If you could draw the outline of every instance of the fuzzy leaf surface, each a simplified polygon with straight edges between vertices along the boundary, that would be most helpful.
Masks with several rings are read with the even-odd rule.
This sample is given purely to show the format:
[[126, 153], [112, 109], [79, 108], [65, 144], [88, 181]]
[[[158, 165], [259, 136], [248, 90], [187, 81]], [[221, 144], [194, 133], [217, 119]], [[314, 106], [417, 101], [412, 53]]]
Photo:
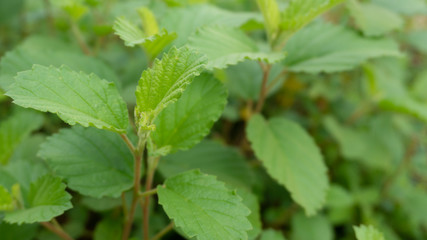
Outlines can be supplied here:
[[105, 196], [114, 197], [118, 197], [122, 192], [131, 188], [133, 183], [133, 157], [126, 145], [118, 135], [114, 133], [93, 128], [84, 128], [77, 126], [70, 129], [64, 129], [51, 137], [42, 145], [38, 155], [47, 160], [48, 165], [60, 176], [65, 178], [70, 188], [85, 195], [99, 198]]
[[350, 70], [371, 58], [386, 56], [400, 56], [399, 47], [393, 40], [387, 39], [370, 39], [361, 37], [354, 32], [343, 27], [320, 22], [313, 24], [294, 35], [287, 43], [285, 47], [288, 56], [285, 60], [285, 64], [290, 71], [297, 72], [317, 73], [321, 72], [325, 72], [329, 73]]
[[152, 68], [148, 69], [143, 72], [136, 91], [137, 107], [137, 111], [144, 114], [150, 124], [160, 112], [170, 104], [177, 101], [183, 92], [196, 76], [200, 75], [204, 68], [206, 60], [204, 56], [196, 51], [183, 47], [181, 49], [173, 48], [159, 60], [155, 61]]
[[355, 230], [357, 240], [384, 240], [384, 235], [372, 226], [368, 226], [362, 225], [358, 227], [356, 226], [354, 226], [354, 232]]
[[78, 123], [86, 127], [90, 126], [94, 126], [101, 129], [106, 129], [121, 133], [125, 133], [128, 125], [128, 114], [126, 104], [120, 96], [114, 83], [103, 80], [94, 74], [88, 75], [82, 72], [78, 73], [65, 66], [59, 68], [34, 65], [32, 70], [20, 72], [16, 78], [16, 82], [14, 83], [6, 94], [13, 98], [15, 104], [19, 105], [26, 108], [32, 108], [40, 111], [56, 113], [62, 120], [71, 125]]
[[43, 117], [38, 113], [30, 111], [20, 111], [10, 116], [7, 120], [0, 123], [0, 164], [7, 164], [14, 151], [23, 140], [28, 137], [31, 132], [41, 127], [43, 121]]
[[224, 108], [227, 101], [227, 92], [222, 83], [217, 80], [211, 75], [203, 74], [198, 77], [191, 83], [178, 101], [168, 106], [158, 117], [155, 122], [156, 128], [151, 137], [157, 148], [166, 147], [171, 147], [171, 152], [188, 149], [192, 147], [208, 134], [213, 124], [220, 116]]
[[5, 213], [4, 221], [11, 223], [19, 223], [17, 224], [25, 223], [44, 222], [49, 221], [53, 218], [60, 215], [65, 211], [72, 208], [71, 199], [71, 195], [65, 191], [66, 186], [62, 183], [60, 178], [49, 175], [45, 175], [32, 183], [28, 195], [28, 207], [21, 210], [17, 210]]
[[248, 238], [246, 231], [251, 230], [251, 225], [247, 218], [250, 212], [248, 208], [243, 205], [240, 198], [235, 192], [226, 188], [222, 182], [216, 180], [214, 176], [206, 175], [197, 170], [186, 172], [165, 180], [165, 186], [159, 186], [158, 189], [159, 202], [163, 207], [168, 216], [174, 221], [175, 225], [191, 238], [196, 236], [198, 240], [214, 240], [218, 239], [229, 240], [242, 240]]
[[198, 50], [207, 55], [208, 59], [207, 68], [212, 69], [216, 68], [219, 69], [225, 68], [229, 65], [234, 65], [246, 59], [263, 61], [269, 63], [274, 63], [280, 61], [285, 57], [285, 53], [275, 52], [261, 52], [255, 42], [245, 34], [242, 30], [226, 26], [209, 26], [201, 28], [189, 38], [189, 46]]
[[322, 207], [325, 201], [326, 193], [328, 186], [327, 169], [325, 165], [320, 151], [311, 137], [301, 126], [291, 121], [281, 118], [273, 118], [268, 121], [260, 115], [255, 115], [250, 120], [247, 129], [247, 134], [253, 148], [258, 159], [262, 161], [269, 175], [289, 190], [293, 199], [304, 208], [307, 215], [313, 215]]

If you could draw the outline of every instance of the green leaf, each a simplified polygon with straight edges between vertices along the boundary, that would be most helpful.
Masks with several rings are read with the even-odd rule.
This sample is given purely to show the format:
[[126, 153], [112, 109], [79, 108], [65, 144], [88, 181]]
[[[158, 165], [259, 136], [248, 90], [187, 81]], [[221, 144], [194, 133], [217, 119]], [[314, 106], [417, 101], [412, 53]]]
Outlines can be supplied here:
[[319, 15], [327, 11], [327, 10], [344, 1], [345, 0], [291, 0], [288, 6], [284, 11], [282, 15], [282, 21], [280, 26], [285, 36], [282, 37], [287, 38], [310, 22]]
[[356, 226], [354, 226], [354, 230], [356, 234], [357, 240], [384, 240], [383, 234], [376, 229], [372, 226], [369, 225], [369, 226], [362, 225], [358, 227]]
[[399, 47], [393, 40], [387, 39], [374, 39], [362, 38], [354, 32], [341, 26], [336, 26], [325, 23], [315, 23], [297, 33], [287, 43], [285, 47], [288, 56], [285, 60], [285, 64], [290, 71], [313, 73], [325, 72], [329, 73], [350, 70], [371, 58], [386, 56], [400, 56]]
[[15, 113], [6, 120], [0, 123], [0, 164], [7, 164], [15, 150], [21, 142], [29, 136], [31, 132], [41, 127], [43, 121], [43, 117], [38, 113], [30, 111], [19, 111]]
[[82, 72], [78, 73], [65, 66], [59, 68], [34, 65], [32, 70], [20, 72], [16, 78], [16, 81], [6, 94], [13, 98], [15, 104], [28, 108], [28, 107], [47, 112], [57, 113], [60, 118], [71, 125], [78, 123], [84, 126], [94, 126], [101, 129], [106, 129], [121, 133], [125, 133], [128, 125], [128, 114], [126, 104], [120, 96], [114, 84], [101, 79], [94, 74], [88, 75]]
[[66, 186], [62, 183], [60, 178], [49, 175], [45, 175], [37, 180], [36, 182], [32, 183], [28, 195], [28, 208], [5, 213], [4, 221], [11, 223], [19, 223], [17, 224], [25, 223], [44, 222], [49, 221], [53, 218], [60, 215], [65, 211], [73, 207], [72, 206], [70, 201], [72, 196], [65, 191]]
[[157, 21], [154, 14], [150, 9], [146, 7], [143, 7], [138, 9], [138, 15], [139, 15], [143, 25], [143, 27], [145, 34], [149, 36], [157, 34], [159, 31], [159, 29]]
[[184, 47], [178, 49], [174, 47], [168, 53], [164, 55], [161, 61], [157, 60], [154, 63], [152, 68], [148, 69], [143, 72], [136, 91], [137, 106], [136, 107], [136, 115], [140, 126], [150, 126], [159, 113], [170, 104], [177, 101], [181, 96], [182, 93], [192, 81], [197, 76], [203, 71], [206, 61], [204, 56], [195, 51]]
[[222, 239], [226, 240], [247, 239], [247, 235], [246, 231], [250, 230], [251, 226], [247, 218], [250, 212], [243, 204], [240, 197], [233, 191], [227, 189], [222, 182], [216, 180], [214, 176], [205, 175], [196, 170], [180, 174], [165, 181], [165, 185], [158, 187], [159, 202], [163, 207], [166, 213], [174, 222], [177, 227], [182, 229], [183, 232], [190, 237], [197, 237], [198, 240], [207, 240]]
[[351, 15], [354, 19], [356, 24], [362, 31], [366, 36], [378, 36], [383, 35], [394, 30], [398, 30], [402, 28], [404, 23], [402, 18], [397, 14], [387, 9], [375, 4], [369, 3], [360, 3], [355, 0], [353, 0], [348, 2]]
[[[259, 95], [261, 89], [263, 76], [263, 71], [259, 63], [249, 60], [245, 60], [247, 61], [241, 62], [236, 65], [228, 67], [225, 71], [225, 84], [229, 90], [230, 96], [234, 96], [245, 100], [249, 100], [258, 101]], [[281, 74], [284, 69], [282, 64], [278, 63], [272, 66], [268, 79], [268, 84], [273, 84], [270, 90], [267, 94], [268, 96], [278, 90], [282, 86], [284, 79], [283, 77], [274, 83], [272, 82]]]
[[115, 34], [119, 36], [125, 43], [125, 45], [129, 47], [133, 47], [137, 45], [141, 46], [146, 52], [149, 56], [150, 60], [154, 59], [161, 51], [173, 41], [175, 40], [177, 36], [175, 32], [169, 33], [164, 29], [152, 35], [146, 35], [139, 27], [128, 21], [125, 17], [121, 17], [116, 20], [113, 27]]
[[263, 15], [264, 19], [264, 24], [270, 41], [272, 41], [277, 37], [279, 29], [279, 25], [281, 21], [280, 10], [279, 8], [276, 0], [257, 0], [258, 7], [259, 7]]
[[123, 238], [121, 238], [122, 232], [122, 228], [121, 223], [122, 222], [107, 218], [102, 220], [102, 221], [98, 223], [95, 229], [94, 236], [94, 240], [119, 240]]
[[13, 224], [9, 224], [5, 222], [0, 222], [0, 230], [2, 238], [2, 240], [34, 240], [38, 229], [38, 224], [27, 224], [21, 225]]
[[114, 30], [116, 35], [117, 35], [124, 41], [126, 46], [130, 47], [134, 47], [136, 45], [143, 43], [145, 40], [145, 35], [143, 31], [137, 26], [132, 23], [124, 17], [120, 17], [115, 20], [113, 27], [113, 31]]
[[407, 15], [426, 14], [427, 12], [427, 3], [423, 0], [407, 0], [403, 1], [399, 0], [372, 0], [373, 3], [380, 5], [398, 13], [399, 13]]
[[210, 131], [213, 124], [221, 115], [227, 101], [227, 92], [223, 85], [211, 75], [203, 74], [195, 79], [185, 91], [177, 102], [168, 106], [158, 117], [155, 122], [156, 130], [150, 135], [157, 148], [167, 147], [172, 152], [189, 149], [202, 140]]
[[419, 51], [422, 53], [427, 54], [427, 47], [425, 43], [427, 40], [427, 31], [417, 30], [419, 31], [413, 31], [407, 34], [407, 41], [414, 47]]
[[276, 230], [270, 229], [266, 229], [268, 230], [264, 230], [262, 233], [260, 240], [286, 240], [282, 233]]
[[229, 11], [210, 5], [201, 4], [185, 8], [172, 8], [161, 18], [161, 26], [170, 31], [176, 32], [178, 36], [177, 40], [173, 43], [177, 46], [182, 46], [188, 42], [188, 37], [200, 27], [207, 25], [211, 26], [218, 25], [222, 25], [230, 27], [240, 27], [249, 21], [255, 19], [263, 19], [258, 13], [248, 12], [241, 12]]
[[427, 102], [427, 96], [425, 93], [425, 89], [427, 89], [427, 70], [425, 70], [419, 74], [415, 79], [411, 87], [411, 92], [413, 96], [421, 101]]
[[237, 190], [237, 194], [242, 198], [242, 202], [245, 206], [249, 208], [251, 213], [248, 217], [248, 219], [252, 226], [252, 228], [248, 233], [248, 239], [253, 240], [251, 239], [255, 239], [258, 237], [262, 230], [262, 225], [260, 213], [260, 205], [258, 199], [258, 197], [253, 193], [251, 191], [244, 188], [238, 188]]
[[198, 50], [207, 55], [208, 59], [207, 68], [212, 69], [216, 68], [219, 69], [225, 68], [229, 65], [233, 65], [246, 59], [263, 61], [269, 63], [274, 63], [280, 61], [285, 57], [285, 53], [275, 52], [265, 53], [267, 52], [261, 52], [255, 42], [251, 39], [241, 30], [226, 26], [209, 26], [200, 28], [198, 31], [189, 38], [189, 46]]
[[48, 165], [60, 176], [66, 179], [69, 187], [74, 190], [86, 195], [99, 198], [104, 196], [117, 197], [123, 192], [131, 188], [133, 184], [133, 156], [118, 134], [93, 128], [84, 128], [77, 126], [70, 129], [64, 129], [51, 137], [42, 145], [40, 150], [39, 155], [47, 160]]
[[7, 52], [1, 59], [0, 64], [0, 87], [6, 90], [8, 90], [15, 80], [14, 78], [18, 72], [29, 70], [32, 68], [33, 64], [48, 66], [52, 65], [58, 67], [65, 65], [76, 71], [82, 71], [88, 74], [94, 73], [101, 78], [106, 79], [115, 83], [120, 87], [120, 82], [117, 76], [113, 70], [103, 62], [96, 58], [84, 55], [77, 47], [73, 47], [71, 44], [52, 38], [37, 36], [31, 36], [11, 51]]
[[312, 240], [314, 239], [319, 240], [332, 240], [334, 239], [332, 226], [326, 217], [322, 215], [318, 215], [310, 217], [305, 216], [301, 212], [292, 217], [291, 230], [292, 228], [292, 235], [291, 240]]
[[166, 178], [171, 177], [181, 172], [188, 171], [194, 169], [199, 169], [208, 174], [218, 176], [218, 179], [234, 186], [244, 187], [249, 188], [253, 181], [253, 176], [244, 157], [235, 148], [228, 147], [216, 142], [206, 140], [187, 151], [183, 151], [163, 157], [159, 163], [159, 171]]
[[286, 187], [290, 192], [293, 199], [304, 208], [307, 215], [313, 215], [323, 206], [325, 199], [328, 186], [327, 169], [323, 162], [323, 158], [318, 148], [313, 140], [303, 128], [295, 123], [282, 118], [273, 118], [267, 121], [260, 115], [254, 115], [250, 120], [247, 129], [247, 134], [253, 148], [258, 159], [262, 161], [270, 176]]
[[381, 108], [394, 111], [413, 116], [427, 123], [427, 103], [417, 100], [411, 96], [409, 94], [405, 86], [405, 66], [399, 59], [389, 58], [384, 58], [365, 66], [365, 70], [366, 78], [370, 85], [371, 91], [377, 101], [378, 101]]
[[0, 187], [0, 211], [14, 210], [13, 209], [14, 207], [12, 197], [8, 190], [4, 187], [1, 184]]

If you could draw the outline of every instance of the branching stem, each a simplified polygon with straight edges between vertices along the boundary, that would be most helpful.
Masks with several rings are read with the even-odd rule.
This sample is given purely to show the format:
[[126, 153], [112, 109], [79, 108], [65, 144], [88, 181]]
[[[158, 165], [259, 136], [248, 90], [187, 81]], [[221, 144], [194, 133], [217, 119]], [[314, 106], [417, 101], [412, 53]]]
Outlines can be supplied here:
[[257, 104], [255, 108], [254, 113], [258, 113], [261, 112], [262, 108], [263, 108], [266, 97], [268, 92], [267, 85], [268, 80], [271, 68], [271, 65], [267, 64], [266, 66], [264, 63], [260, 62], [259, 63], [263, 71], [263, 77], [261, 87]]
[[55, 219], [52, 219], [51, 222], [41, 222], [40, 224], [50, 231], [54, 233], [59, 237], [62, 239], [67, 240], [75, 240], [67, 233], [66, 233]]
[[[145, 187], [146, 192], [150, 192], [152, 187], [153, 180], [155, 171], [157, 167], [160, 157], [148, 157], [148, 161], [147, 166], [148, 166]], [[143, 203], [143, 228], [144, 240], [149, 240], [149, 203], [151, 194], [145, 196], [145, 199]]]
[[151, 240], [159, 240], [170, 231], [173, 229], [174, 225], [174, 223], [172, 222], [168, 225], [153, 237]]

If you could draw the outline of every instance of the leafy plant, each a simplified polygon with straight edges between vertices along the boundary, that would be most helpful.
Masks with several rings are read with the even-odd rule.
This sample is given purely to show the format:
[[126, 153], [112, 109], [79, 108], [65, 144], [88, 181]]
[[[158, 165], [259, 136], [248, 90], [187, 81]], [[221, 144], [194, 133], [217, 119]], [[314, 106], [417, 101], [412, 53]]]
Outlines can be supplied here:
[[0, 0], [0, 235], [2, 240], [57, 239], [125, 240], [129, 239], [268, 240], [322, 240], [343, 239], [372, 240], [427, 239], [427, 97], [426, 50], [427, 2], [423, 0], [400, 1], [316, 0], [209, 0], [117, 1], [79, 0], [12, 1]]

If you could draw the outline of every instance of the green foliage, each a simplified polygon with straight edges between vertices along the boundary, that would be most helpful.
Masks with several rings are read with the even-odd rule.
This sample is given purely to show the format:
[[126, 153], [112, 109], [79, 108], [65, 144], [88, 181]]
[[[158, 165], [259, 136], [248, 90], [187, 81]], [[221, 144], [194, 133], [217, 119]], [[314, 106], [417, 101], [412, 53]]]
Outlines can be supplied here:
[[77, 126], [70, 129], [64, 129], [51, 137], [42, 145], [39, 154], [42, 157], [47, 160], [48, 165], [60, 176], [65, 178], [70, 188], [82, 194], [98, 198], [106, 196], [113, 197], [119, 197], [122, 192], [132, 187], [133, 181], [133, 158], [132, 153], [128, 150], [126, 145], [117, 134], [92, 128], [84, 128]]
[[[290, 71], [313, 73], [325, 72], [329, 73], [350, 70], [356, 67], [370, 58], [385, 56], [399, 56], [400, 54], [398, 46], [395, 42], [389, 39], [370, 39], [362, 38], [352, 31], [340, 26], [336, 26], [325, 23], [316, 23], [300, 31], [289, 40], [285, 47], [288, 56], [285, 60], [286, 65]], [[316, 41], [312, 41], [315, 37]]]
[[357, 240], [384, 240], [382, 233], [377, 230], [372, 226], [368, 226], [362, 225], [358, 227], [356, 226], [355, 225], [354, 229], [356, 233]]
[[137, 104], [136, 111], [139, 126], [145, 127], [149, 127], [159, 114], [164, 109], [170, 104], [176, 102], [183, 92], [196, 76], [199, 76], [205, 65], [205, 57], [197, 52], [184, 47], [182, 48], [172, 48], [168, 53], [164, 55], [161, 61], [156, 60], [153, 67], [143, 72], [136, 91]]
[[247, 131], [248, 137], [257, 156], [262, 162], [270, 176], [286, 187], [291, 193], [293, 199], [303, 207], [308, 215], [314, 215], [323, 206], [325, 199], [328, 186], [328, 180], [326, 174], [326, 167], [323, 162], [323, 158], [318, 148], [311, 137], [306, 133], [304, 129], [294, 122], [281, 118], [273, 118], [268, 121], [259, 115], [255, 115], [250, 120]]
[[0, 1], [0, 240], [60, 239], [151, 240], [159, 239], [226, 240], [382, 240], [427, 240], [427, 117], [426, 26], [427, 2], [423, 0], [166, 0], [124, 0], [120, 1], [78, 0]]
[[241, 198], [233, 191], [227, 189], [222, 182], [216, 180], [215, 177], [203, 174], [199, 171], [189, 171], [167, 179], [164, 186], [158, 186], [159, 201], [170, 218], [174, 220], [175, 225], [181, 229], [184, 233], [190, 237], [196, 237], [200, 240], [215, 239], [247, 239], [247, 230], [252, 229], [247, 217], [250, 212], [241, 202]]
[[101, 129], [106, 129], [121, 133], [125, 132], [128, 125], [128, 115], [125, 103], [120, 96], [114, 84], [101, 79], [94, 74], [88, 75], [82, 72], [78, 73], [65, 66], [59, 68], [34, 65], [32, 70], [25, 71], [18, 74], [15, 82], [6, 94], [12, 98], [15, 104], [28, 108], [33, 108], [40, 111], [56, 113], [64, 121], [71, 125], [78, 123], [84, 126], [94, 126]]
[[213, 124], [220, 116], [225, 106], [227, 97], [226, 90], [222, 84], [210, 75], [204, 74], [195, 79], [187, 88], [181, 97], [177, 102], [170, 105], [159, 115], [155, 122], [156, 130], [151, 137], [156, 148], [167, 148], [171, 152], [188, 149], [195, 145], [208, 134]]
[[261, 236], [260, 240], [286, 240], [280, 232], [275, 230], [269, 229], [264, 231], [263, 232]]
[[29, 111], [19, 111], [10, 116], [7, 120], [0, 122], [0, 164], [7, 164], [14, 151], [21, 142], [30, 135], [31, 132], [37, 129], [41, 126], [43, 119], [41, 115], [37, 113]]
[[190, 37], [189, 42], [190, 46], [207, 55], [208, 58], [207, 69], [221, 69], [225, 68], [229, 65], [233, 65], [246, 59], [263, 61], [269, 63], [274, 63], [281, 60], [285, 57], [285, 53], [270, 52], [268, 53], [260, 51], [255, 42], [247, 36], [246, 36], [244, 32], [238, 29], [224, 26], [210, 26], [208, 27], [200, 28], [195, 34]]
[[16, 223], [20, 224], [23, 223], [44, 222], [49, 221], [53, 218], [61, 214], [72, 207], [70, 200], [71, 196], [65, 190], [66, 186], [62, 183], [60, 178], [46, 175], [32, 183], [26, 200], [28, 204], [24, 209], [19, 209], [5, 213], [4, 221], [11, 223]]
[[281, 28], [287, 38], [296, 32], [307, 24], [319, 15], [325, 12], [330, 8], [344, 1], [342, 0], [291, 0], [288, 6], [283, 13], [282, 16]]
[[359, 3], [354, 0], [349, 1], [349, 8], [354, 19], [356, 23], [362, 31], [366, 36], [377, 36], [385, 34], [393, 30], [400, 30], [403, 26], [403, 19], [397, 14], [387, 9], [374, 4], [368, 3]]

